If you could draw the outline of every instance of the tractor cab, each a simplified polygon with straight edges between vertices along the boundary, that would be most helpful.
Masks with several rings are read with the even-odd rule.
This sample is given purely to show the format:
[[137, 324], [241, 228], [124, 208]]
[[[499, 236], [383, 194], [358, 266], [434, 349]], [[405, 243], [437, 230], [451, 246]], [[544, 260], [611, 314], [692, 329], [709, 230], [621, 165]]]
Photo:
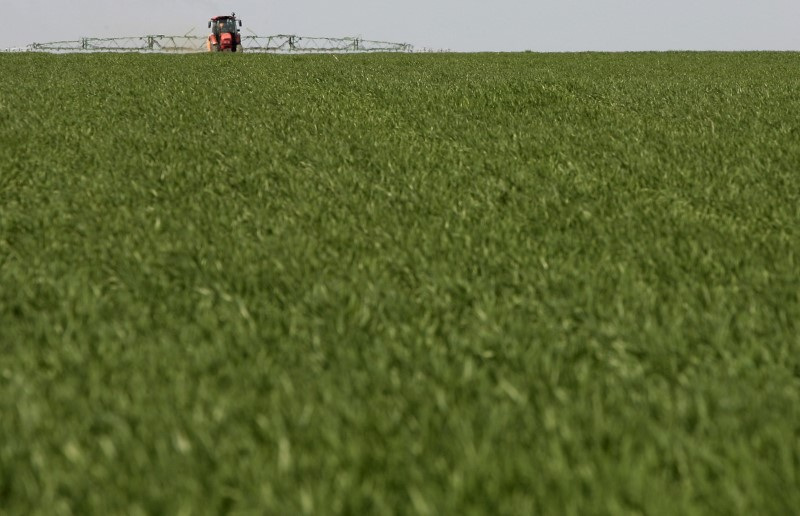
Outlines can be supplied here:
[[211, 18], [207, 25], [213, 32], [209, 35], [207, 45], [209, 51], [222, 51], [241, 52], [241, 37], [238, 27], [242, 26], [241, 20], [237, 20], [234, 12], [229, 16], [219, 16]]

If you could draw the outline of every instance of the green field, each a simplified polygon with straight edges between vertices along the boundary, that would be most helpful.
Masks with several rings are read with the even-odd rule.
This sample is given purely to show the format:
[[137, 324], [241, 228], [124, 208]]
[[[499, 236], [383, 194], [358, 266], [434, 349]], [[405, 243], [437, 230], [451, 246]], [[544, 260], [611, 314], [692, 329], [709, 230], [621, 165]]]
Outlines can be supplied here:
[[788, 515], [800, 508], [800, 53], [537, 54], [314, 56], [0, 55], [5, 81], [0, 93], [0, 514], [763, 514]]

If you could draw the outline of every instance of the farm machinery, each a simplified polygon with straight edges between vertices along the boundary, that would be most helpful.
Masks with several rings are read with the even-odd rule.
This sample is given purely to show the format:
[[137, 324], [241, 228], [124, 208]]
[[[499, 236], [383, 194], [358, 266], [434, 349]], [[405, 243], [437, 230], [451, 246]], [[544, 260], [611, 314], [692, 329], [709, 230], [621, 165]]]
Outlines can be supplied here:
[[212, 33], [208, 36], [207, 47], [208, 51], [213, 52], [222, 51], [241, 52], [243, 48], [241, 44], [241, 35], [238, 27], [242, 26], [241, 20], [237, 20], [235, 12], [228, 16], [217, 16], [210, 19], [208, 23], [208, 28], [212, 29]]
[[313, 37], [283, 34], [265, 36], [254, 34], [243, 36], [241, 32], [242, 23], [233, 12], [231, 15], [215, 16], [208, 21], [208, 28], [212, 30], [210, 35], [193, 35], [191, 30], [183, 35], [148, 34], [143, 36], [125, 37], [85, 37], [81, 39], [30, 44], [24, 50], [31, 51], [59, 53], [128, 52], [155, 53], [191, 53], [207, 51], [219, 52], [278, 53], [351, 53], [378, 52], [413, 52], [413, 46], [406, 43], [397, 43], [364, 39], [360, 37]]

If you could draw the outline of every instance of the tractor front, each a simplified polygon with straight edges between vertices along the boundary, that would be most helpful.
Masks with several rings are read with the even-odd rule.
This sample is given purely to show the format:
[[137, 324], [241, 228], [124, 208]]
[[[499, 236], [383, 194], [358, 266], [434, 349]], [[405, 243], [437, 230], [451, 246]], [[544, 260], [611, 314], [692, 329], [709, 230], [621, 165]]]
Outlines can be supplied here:
[[242, 26], [241, 20], [237, 20], [234, 12], [228, 16], [218, 16], [210, 19], [208, 26], [212, 31], [208, 38], [207, 45], [208, 50], [212, 52], [222, 51], [237, 52], [242, 52], [240, 30], [237, 28]]

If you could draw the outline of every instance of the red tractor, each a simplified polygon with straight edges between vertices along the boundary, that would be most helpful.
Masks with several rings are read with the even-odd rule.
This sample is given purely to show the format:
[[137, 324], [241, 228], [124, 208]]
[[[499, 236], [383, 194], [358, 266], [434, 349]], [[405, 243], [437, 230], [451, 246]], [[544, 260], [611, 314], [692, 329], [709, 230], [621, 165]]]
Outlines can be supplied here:
[[233, 13], [229, 16], [217, 16], [210, 19], [208, 26], [212, 31], [208, 38], [207, 45], [208, 51], [215, 52], [221, 51], [240, 52], [244, 49], [241, 46], [241, 37], [240, 32], [237, 27], [237, 22], [239, 27], [243, 26], [241, 20], [237, 20], [235, 13]]

